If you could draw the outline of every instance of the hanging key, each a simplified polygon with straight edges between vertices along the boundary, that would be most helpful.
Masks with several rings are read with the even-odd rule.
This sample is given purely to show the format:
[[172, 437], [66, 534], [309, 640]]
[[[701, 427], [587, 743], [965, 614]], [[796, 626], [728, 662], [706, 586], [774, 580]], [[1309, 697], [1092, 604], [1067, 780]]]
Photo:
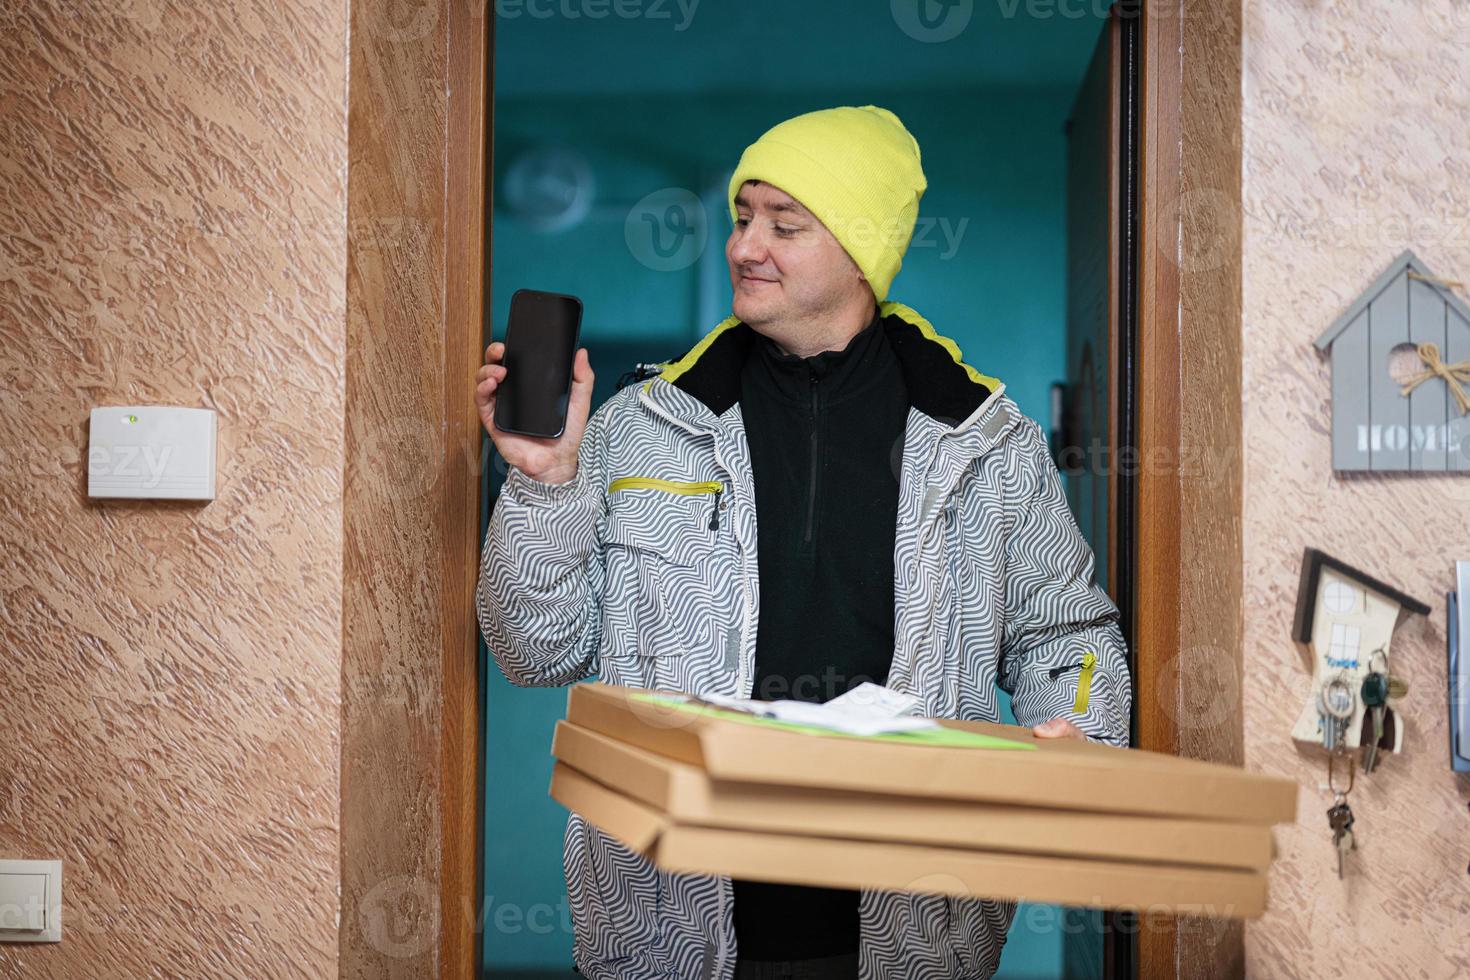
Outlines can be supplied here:
[[1360, 694], [1361, 700], [1370, 714], [1372, 725], [1371, 741], [1364, 747], [1363, 768], [1365, 773], [1370, 773], [1374, 770], [1380, 743], [1384, 734], [1384, 719], [1389, 691], [1389, 680], [1387, 674], [1375, 671], [1369, 673], [1364, 677]]
[[1355, 849], [1355, 841], [1352, 830], [1354, 819], [1351, 809], [1343, 796], [1339, 794], [1337, 801], [1327, 812], [1329, 826], [1333, 834], [1333, 842], [1337, 857], [1337, 867], [1339, 879], [1343, 877], [1344, 858], [1348, 851]]
[[[1341, 880], [1343, 876], [1343, 868], [1345, 859], [1348, 852], [1356, 849], [1355, 835], [1352, 829], [1353, 820], [1350, 811], [1346, 825], [1336, 840], [1338, 853], [1338, 875]], [[1346, 803], [1343, 808], [1347, 808]]]

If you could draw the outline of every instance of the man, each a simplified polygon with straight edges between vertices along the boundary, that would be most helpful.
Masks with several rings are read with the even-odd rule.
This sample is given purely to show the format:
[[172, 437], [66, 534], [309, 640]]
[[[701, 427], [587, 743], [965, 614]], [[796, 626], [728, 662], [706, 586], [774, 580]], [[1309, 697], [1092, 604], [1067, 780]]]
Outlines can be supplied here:
[[[912, 308], [885, 300], [912, 233], [925, 183], [917, 142], [890, 111], [867, 105], [817, 111], [778, 124], [745, 151], [729, 185], [732, 230], [725, 249], [734, 290], [733, 314], [656, 377], [620, 391], [587, 420], [593, 379], [584, 349], [577, 353], [566, 433], [555, 441], [501, 433], [493, 424], [495, 390], [506, 374], [500, 343], [490, 345], [476, 388], [483, 423], [511, 468], [490, 522], [478, 588], [479, 620], [496, 662], [516, 685], [563, 685], [597, 673], [609, 683], [728, 695], [825, 701], [868, 679], [916, 695], [926, 715], [998, 721], [997, 683], [1012, 694], [1014, 715], [1041, 735], [1127, 743], [1130, 686], [1116, 608], [1093, 581], [1093, 555], [1075, 527], [1039, 427]], [[578, 969], [592, 978], [989, 977], [995, 969], [1015, 905], [919, 894], [805, 888], [663, 872], [573, 814], [567, 824], [565, 855]]]

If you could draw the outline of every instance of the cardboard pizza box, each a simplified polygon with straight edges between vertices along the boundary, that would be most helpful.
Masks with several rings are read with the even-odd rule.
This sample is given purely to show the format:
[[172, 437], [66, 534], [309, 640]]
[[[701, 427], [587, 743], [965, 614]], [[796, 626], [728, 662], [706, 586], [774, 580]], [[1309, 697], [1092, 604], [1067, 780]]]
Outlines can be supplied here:
[[1266, 825], [1084, 811], [940, 798], [713, 779], [700, 767], [672, 759], [562, 720], [556, 726], [551, 753], [563, 763], [680, 824], [801, 835], [926, 844], [987, 850], [1265, 870], [1272, 859], [1272, 833]]
[[559, 761], [555, 764], [550, 792], [554, 799], [667, 872], [732, 875], [747, 879], [820, 886], [875, 889], [1134, 910], [1142, 912], [1233, 918], [1258, 918], [1266, 908], [1267, 879], [1264, 871], [989, 851], [966, 848], [690, 825], [620, 792]]
[[1232, 766], [1069, 739], [1038, 739], [1025, 727], [942, 719], [939, 734], [851, 736], [798, 728], [713, 707], [670, 700], [683, 695], [592, 682], [574, 685], [569, 692], [567, 721], [583, 729], [696, 768], [712, 780], [990, 803], [1085, 812], [1183, 818], [1218, 823], [1271, 824], [1295, 820], [1297, 784]]

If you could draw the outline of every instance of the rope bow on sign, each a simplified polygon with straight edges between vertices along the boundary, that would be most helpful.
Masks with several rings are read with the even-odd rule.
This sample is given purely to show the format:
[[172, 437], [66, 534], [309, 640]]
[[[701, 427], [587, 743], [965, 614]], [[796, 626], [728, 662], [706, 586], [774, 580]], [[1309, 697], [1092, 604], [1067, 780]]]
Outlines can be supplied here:
[[1436, 377], [1443, 378], [1447, 386], [1454, 396], [1462, 415], [1470, 413], [1470, 396], [1463, 386], [1470, 383], [1470, 359], [1451, 364], [1444, 363], [1437, 345], [1431, 342], [1417, 345], [1417, 353], [1427, 369], [1404, 379], [1401, 395], [1407, 396], [1422, 383]]

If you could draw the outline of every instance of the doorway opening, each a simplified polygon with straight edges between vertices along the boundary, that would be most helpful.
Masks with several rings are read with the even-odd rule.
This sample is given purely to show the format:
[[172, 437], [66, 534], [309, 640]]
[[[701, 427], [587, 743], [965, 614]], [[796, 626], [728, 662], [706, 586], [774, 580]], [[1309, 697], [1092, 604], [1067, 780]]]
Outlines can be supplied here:
[[[1117, 17], [1021, 5], [977, 5], [966, 18], [908, 19], [899, 5], [870, 5], [832, 17], [819, 7], [755, 0], [741, 5], [631, 5], [594, 18], [569, 5], [509, 9], [497, 16], [494, 33], [494, 160], [487, 332], [501, 338], [512, 292], [523, 287], [575, 294], [584, 300], [583, 338], [597, 376], [594, 411], [634, 365], [677, 357], [730, 312], [731, 289], [722, 249], [730, 227], [724, 191], [741, 150], [772, 124], [815, 108], [872, 103], [895, 111], [919, 142], [928, 183], [914, 237], [890, 296], [915, 308], [961, 348], [968, 363], [1003, 380], [1018, 406], [1055, 434], [1053, 450], [1130, 441], [1128, 308], [1127, 225], [1130, 203], [1119, 191], [1136, 176], [1122, 152], [1129, 83], [1136, 103], [1137, 55]], [[513, 688], [500, 674], [482, 643], [484, 780], [484, 969], [488, 977], [571, 978], [571, 918], [561, 866], [565, 811], [548, 797], [551, 727], [565, 713], [565, 690]], [[1130, 976], [1131, 943], [1110, 943], [1108, 917], [1093, 911], [1021, 905], [1010, 933], [997, 977]], [[1109, 479], [1112, 467], [1063, 466], [1074, 510], [1099, 559], [1098, 576], [1124, 606], [1132, 534], [1117, 517], [1131, 512], [1127, 487]], [[506, 471], [498, 456], [485, 469], [487, 515]]]

